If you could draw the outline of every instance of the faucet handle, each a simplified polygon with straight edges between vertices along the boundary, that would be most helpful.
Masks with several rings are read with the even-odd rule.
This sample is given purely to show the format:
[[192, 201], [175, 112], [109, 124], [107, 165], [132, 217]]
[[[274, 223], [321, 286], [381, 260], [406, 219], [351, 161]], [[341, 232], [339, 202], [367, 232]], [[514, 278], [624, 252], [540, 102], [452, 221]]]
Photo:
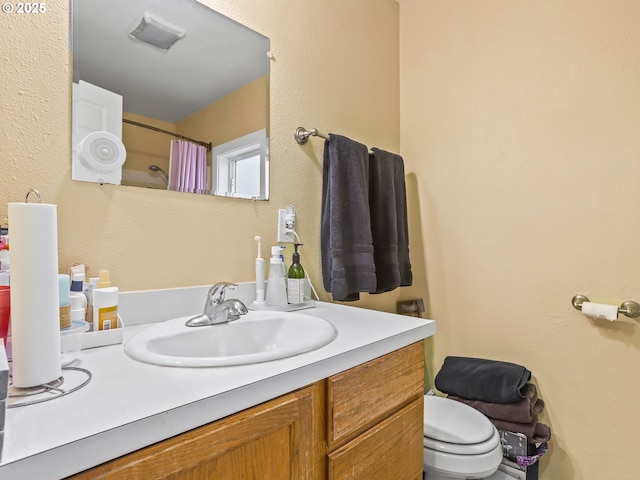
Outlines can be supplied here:
[[208, 299], [215, 304], [223, 303], [225, 296], [225, 291], [227, 288], [231, 289], [235, 289], [238, 285], [233, 283], [227, 282], [218, 282], [212, 286], [209, 290], [208, 295]]
[[[221, 305], [220, 313], [224, 312], [224, 317], [225, 317], [222, 321], [227, 323], [239, 319], [241, 315], [244, 315], [248, 313], [248, 310], [245, 304], [241, 301], [237, 299], [226, 299]], [[214, 318], [214, 323], [218, 323], [217, 318]]]

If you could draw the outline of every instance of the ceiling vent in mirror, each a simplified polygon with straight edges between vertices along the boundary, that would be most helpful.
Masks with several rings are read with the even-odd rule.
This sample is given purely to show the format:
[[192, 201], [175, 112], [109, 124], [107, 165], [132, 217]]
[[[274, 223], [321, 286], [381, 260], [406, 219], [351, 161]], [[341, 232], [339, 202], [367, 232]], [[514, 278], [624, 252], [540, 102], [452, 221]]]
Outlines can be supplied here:
[[186, 35], [186, 30], [167, 21], [161, 18], [145, 12], [143, 16], [137, 24], [129, 34], [131, 37], [160, 49], [167, 50], [178, 40]]

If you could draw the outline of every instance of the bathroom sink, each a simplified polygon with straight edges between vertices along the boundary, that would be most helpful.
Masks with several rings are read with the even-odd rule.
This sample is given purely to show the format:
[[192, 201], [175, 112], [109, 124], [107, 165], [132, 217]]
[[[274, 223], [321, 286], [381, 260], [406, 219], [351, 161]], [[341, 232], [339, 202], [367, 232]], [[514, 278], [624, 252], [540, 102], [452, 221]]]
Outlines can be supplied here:
[[278, 312], [250, 311], [239, 319], [228, 323], [198, 327], [187, 327], [184, 323], [192, 317], [182, 317], [152, 325], [134, 335], [125, 345], [125, 352], [131, 357], [139, 361], [158, 365], [182, 367], [213, 367], [252, 364], [289, 357], [320, 348], [331, 342], [338, 335], [335, 327], [329, 322], [320, 318], [293, 312]]

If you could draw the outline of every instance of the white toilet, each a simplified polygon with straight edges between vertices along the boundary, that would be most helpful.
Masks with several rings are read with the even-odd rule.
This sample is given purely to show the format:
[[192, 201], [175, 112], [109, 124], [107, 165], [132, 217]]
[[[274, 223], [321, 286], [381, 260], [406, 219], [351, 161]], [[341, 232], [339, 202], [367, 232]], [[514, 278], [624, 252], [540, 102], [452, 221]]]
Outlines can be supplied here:
[[426, 480], [479, 479], [492, 475], [498, 468], [503, 456], [499, 433], [495, 427], [482, 413], [463, 403], [446, 398], [426, 395], [424, 399], [424, 469]]

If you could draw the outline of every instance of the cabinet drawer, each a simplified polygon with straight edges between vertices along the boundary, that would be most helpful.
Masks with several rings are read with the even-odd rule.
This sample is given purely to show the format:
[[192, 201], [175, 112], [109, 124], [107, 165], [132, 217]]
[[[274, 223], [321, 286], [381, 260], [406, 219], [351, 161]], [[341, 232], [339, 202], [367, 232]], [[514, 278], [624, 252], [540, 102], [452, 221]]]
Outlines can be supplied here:
[[329, 378], [327, 383], [328, 421], [328, 440], [330, 449], [362, 432], [408, 403], [424, 394], [424, 342], [421, 341]]
[[390, 479], [401, 480], [421, 480], [423, 467], [423, 429], [422, 425], [423, 409], [423, 397], [421, 396], [410, 404], [360, 436], [328, 455], [328, 480], [386, 480]]

